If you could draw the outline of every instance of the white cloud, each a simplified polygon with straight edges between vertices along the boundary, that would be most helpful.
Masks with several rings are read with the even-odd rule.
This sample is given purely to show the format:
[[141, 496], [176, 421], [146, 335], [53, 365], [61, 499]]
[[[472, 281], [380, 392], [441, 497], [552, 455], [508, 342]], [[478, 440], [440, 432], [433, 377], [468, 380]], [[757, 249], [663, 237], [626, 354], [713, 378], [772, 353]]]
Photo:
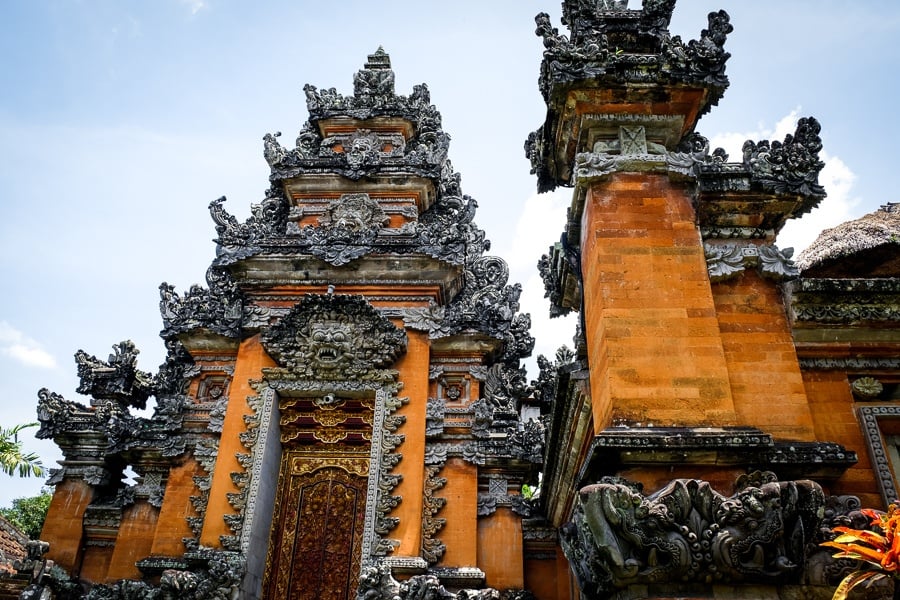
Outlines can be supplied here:
[[730, 162], [740, 162], [742, 158], [742, 146], [748, 140], [759, 141], [764, 139], [773, 140], [783, 140], [787, 134], [793, 134], [802, 108], [798, 106], [777, 122], [773, 128], [767, 126], [763, 123], [759, 123], [756, 130], [740, 132], [726, 132], [717, 134], [710, 138], [710, 149], [721, 147], [728, 153]]
[[7, 356], [27, 366], [48, 369], [53, 369], [57, 367], [57, 363], [54, 357], [42, 348], [38, 342], [29, 338], [5, 321], [0, 321], [0, 354]]
[[[777, 240], [778, 246], [782, 248], [795, 248], [795, 256], [813, 242], [823, 230], [834, 226], [853, 218], [853, 210], [860, 200], [852, 196], [852, 188], [856, 176], [839, 157], [831, 155], [824, 149], [819, 156], [825, 164], [819, 176], [819, 183], [825, 187], [827, 196], [816, 209], [798, 219], [791, 219], [779, 234]], [[768, 128], [761, 123], [756, 131], [746, 132], [732, 132], [716, 135], [709, 141], [712, 148], [723, 147], [729, 155], [729, 161], [741, 161], [743, 143], [747, 140], [759, 141], [763, 139], [782, 140], [795, 131], [798, 118], [802, 109], [798, 106], [775, 124], [774, 128]]]
[[824, 187], [828, 195], [817, 207], [801, 218], [789, 221], [778, 236], [777, 241], [780, 248], [794, 247], [796, 255], [811, 244], [822, 231], [854, 218], [854, 210], [860, 199], [851, 195], [852, 189], [856, 176], [839, 157], [833, 157], [824, 151], [819, 155], [826, 164], [819, 176], [819, 181]]
[[509, 263], [511, 272], [520, 272], [526, 277], [532, 274], [541, 255], [545, 254], [550, 246], [559, 240], [566, 222], [566, 212], [571, 200], [572, 190], [568, 188], [560, 188], [551, 193], [532, 195], [527, 199], [517, 222], [511, 248], [500, 255], [505, 257]]
[[531, 334], [537, 341], [531, 358], [526, 361], [530, 377], [537, 377], [536, 358], [540, 353], [551, 358], [562, 344], [572, 347], [572, 338], [575, 332], [575, 316], [549, 319], [549, 302], [544, 296], [543, 283], [537, 271], [537, 263], [541, 256], [547, 253], [550, 246], [559, 241], [566, 222], [566, 212], [571, 202], [572, 190], [568, 188], [560, 188], [554, 192], [530, 196], [525, 202], [518, 220], [515, 225], [511, 248], [498, 250], [497, 254], [507, 259], [510, 269], [510, 283], [522, 283], [523, 291], [520, 300], [520, 310], [524, 313], [529, 313], [532, 321]]
[[190, 8], [192, 15], [195, 15], [200, 11], [208, 7], [207, 1], [203, 0], [182, 0], [182, 3], [186, 5]]

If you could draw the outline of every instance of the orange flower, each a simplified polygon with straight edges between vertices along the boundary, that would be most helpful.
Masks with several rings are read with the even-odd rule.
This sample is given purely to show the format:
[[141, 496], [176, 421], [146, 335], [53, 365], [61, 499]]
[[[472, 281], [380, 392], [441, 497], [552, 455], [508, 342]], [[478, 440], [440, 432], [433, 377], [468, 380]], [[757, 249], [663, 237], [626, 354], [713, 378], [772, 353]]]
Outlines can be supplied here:
[[873, 569], [857, 570], [845, 577], [835, 592], [832, 600], [845, 600], [850, 590], [861, 583], [890, 575], [900, 576], [900, 506], [891, 504], [886, 514], [869, 508], [860, 511], [870, 519], [871, 525], [878, 527], [882, 533], [866, 530], [859, 530], [841, 526], [836, 527], [832, 530], [840, 534], [834, 540], [821, 543], [822, 546], [830, 547], [841, 550], [832, 557], [861, 560], [871, 565]]

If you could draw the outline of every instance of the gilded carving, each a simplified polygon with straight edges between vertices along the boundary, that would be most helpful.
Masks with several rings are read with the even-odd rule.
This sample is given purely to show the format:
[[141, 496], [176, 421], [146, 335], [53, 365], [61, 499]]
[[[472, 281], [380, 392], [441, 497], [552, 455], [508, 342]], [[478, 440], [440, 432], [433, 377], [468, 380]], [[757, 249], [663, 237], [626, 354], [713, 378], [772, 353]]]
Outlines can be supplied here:
[[308, 474], [324, 468], [339, 468], [351, 475], [368, 476], [369, 472], [369, 456], [362, 457], [354, 456], [336, 456], [328, 454], [312, 456], [306, 455], [291, 455], [290, 460], [290, 472], [292, 476], [299, 476]]
[[366, 489], [366, 476], [349, 473], [341, 468], [329, 466], [301, 475], [292, 475], [283, 481], [280, 525], [273, 530], [272, 546], [277, 549], [267, 570], [268, 578], [264, 584], [268, 597], [316, 600], [323, 598], [354, 599], [360, 570], [362, 533], [364, 524]]

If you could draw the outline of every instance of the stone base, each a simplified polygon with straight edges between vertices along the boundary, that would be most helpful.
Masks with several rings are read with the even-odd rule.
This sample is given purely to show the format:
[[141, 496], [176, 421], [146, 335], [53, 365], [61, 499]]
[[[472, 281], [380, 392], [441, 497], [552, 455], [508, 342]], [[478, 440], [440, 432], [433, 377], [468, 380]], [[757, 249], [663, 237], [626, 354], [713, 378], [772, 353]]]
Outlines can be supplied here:
[[[610, 596], [610, 600], [634, 600], [641, 599], [650, 600], [692, 600], [696, 599], [735, 600], [831, 600], [835, 588], [828, 586], [811, 586], [788, 585], [784, 586], [748, 585], [713, 585], [703, 586], [684, 584], [660, 584], [656, 585], [633, 585]], [[885, 580], [872, 585], [869, 589], [861, 589], [851, 594], [850, 598], [871, 600], [892, 598], [892, 586]]]

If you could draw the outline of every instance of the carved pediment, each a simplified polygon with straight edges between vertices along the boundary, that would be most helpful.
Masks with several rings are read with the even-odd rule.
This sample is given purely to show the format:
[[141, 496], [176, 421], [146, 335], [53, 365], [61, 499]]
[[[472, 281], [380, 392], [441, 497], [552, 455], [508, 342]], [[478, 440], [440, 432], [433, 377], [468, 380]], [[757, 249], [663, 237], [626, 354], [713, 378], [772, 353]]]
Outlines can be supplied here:
[[263, 335], [263, 345], [284, 371], [297, 378], [332, 381], [376, 379], [383, 368], [391, 366], [406, 350], [407, 336], [360, 296], [327, 294], [306, 296], [277, 324]]

